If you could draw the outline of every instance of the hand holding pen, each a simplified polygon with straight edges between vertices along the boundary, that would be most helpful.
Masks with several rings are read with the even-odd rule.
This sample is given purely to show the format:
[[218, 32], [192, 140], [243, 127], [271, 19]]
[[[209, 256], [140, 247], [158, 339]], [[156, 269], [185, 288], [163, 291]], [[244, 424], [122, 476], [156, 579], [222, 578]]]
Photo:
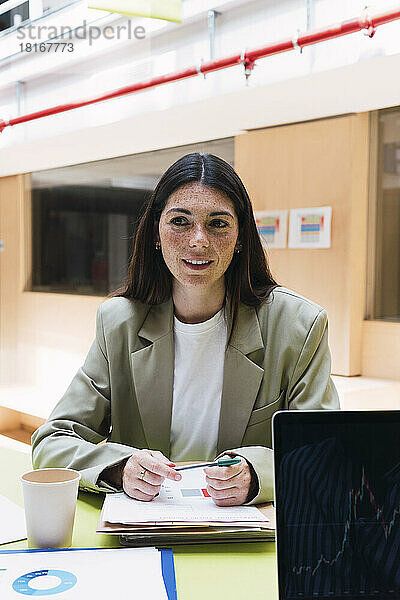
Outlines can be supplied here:
[[217, 466], [209, 466], [204, 468], [204, 472], [206, 476], [207, 490], [215, 504], [222, 507], [240, 505], [245, 503], [249, 494], [251, 479], [250, 467], [244, 458], [239, 456], [233, 457], [226, 454], [227, 458], [221, 458], [216, 462], [229, 461], [229, 464], [224, 464]]

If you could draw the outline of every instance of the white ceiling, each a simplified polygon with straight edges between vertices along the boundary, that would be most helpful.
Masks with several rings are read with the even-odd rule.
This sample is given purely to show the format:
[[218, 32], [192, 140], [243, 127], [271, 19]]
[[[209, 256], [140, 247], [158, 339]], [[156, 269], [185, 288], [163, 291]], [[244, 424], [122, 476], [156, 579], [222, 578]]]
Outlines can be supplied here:
[[[398, 76], [400, 69], [400, 54], [388, 56], [382, 56], [359, 62], [355, 65], [344, 67], [255, 88], [249, 87], [237, 92], [138, 116], [97, 127], [85, 128], [83, 122], [81, 129], [35, 142], [21, 143], [0, 151], [0, 176], [41, 170], [139, 153], [239, 135], [247, 130], [355, 112], [359, 112], [400, 105], [400, 86]], [[80, 118], [79, 110], [74, 111], [76, 120]], [[16, 127], [30, 127], [28, 123]], [[8, 135], [6, 130], [0, 135]]]

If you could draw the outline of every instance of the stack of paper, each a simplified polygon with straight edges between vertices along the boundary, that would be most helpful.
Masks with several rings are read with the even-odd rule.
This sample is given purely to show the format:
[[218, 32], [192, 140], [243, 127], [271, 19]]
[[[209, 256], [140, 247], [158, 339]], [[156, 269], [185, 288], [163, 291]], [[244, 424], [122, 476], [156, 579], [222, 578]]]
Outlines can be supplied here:
[[182, 543], [199, 543], [203, 541], [268, 540], [274, 539], [275, 524], [274, 519], [274, 510], [271, 504], [259, 507], [249, 506], [218, 507], [207, 493], [204, 473], [202, 469], [182, 471], [182, 478], [180, 482], [165, 481], [158, 496], [150, 502], [143, 502], [134, 500], [123, 493], [108, 494], [105, 499], [98, 526], [97, 532], [119, 534], [123, 542], [135, 545], [164, 545]]

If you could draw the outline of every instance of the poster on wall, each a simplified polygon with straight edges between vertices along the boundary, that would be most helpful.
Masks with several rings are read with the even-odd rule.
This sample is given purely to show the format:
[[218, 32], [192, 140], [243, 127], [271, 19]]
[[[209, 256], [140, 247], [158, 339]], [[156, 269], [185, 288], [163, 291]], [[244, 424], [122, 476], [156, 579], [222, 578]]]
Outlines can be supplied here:
[[287, 226], [288, 210], [269, 210], [267, 211], [255, 211], [255, 218], [258, 231], [263, 244], [267, 249], [274, 248], [286, 248], [287, 238]]
[[290, 209], [289, 240], [289, 248], [331, 248], [331, 227], [332, 207], [322, 207], [295, 209]]

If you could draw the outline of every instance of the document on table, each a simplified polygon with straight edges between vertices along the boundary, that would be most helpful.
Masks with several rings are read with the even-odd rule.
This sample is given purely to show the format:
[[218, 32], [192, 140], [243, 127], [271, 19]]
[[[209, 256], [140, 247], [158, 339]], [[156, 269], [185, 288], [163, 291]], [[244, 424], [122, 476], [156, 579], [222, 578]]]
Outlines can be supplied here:
[[21, 540], [27, 538], [26, 530], [24, 509], [14, 503], [4, 496], [0, 496], [0, 544]]
[[93, 598], [97, 600], [110, 600], [110, 598], [146, 598], [146, 600], [168, 600], [167, 594], [162, 576], [161, 553], [154, 548], [128, 549], [118, 549], [82, 550], [69, 550], [14, 553], [0, 552], [0, 600], [19, 600], [24, 596], [45, 596], [47, 600], [78, 600]]
[[143, 502], [132, 499], [123, 493], [107, 494], [104, 502], [102, 516], [103, 521], [110, 523], [137, 524], [141, 523], [182, 522], [230, 523], [241, 522], [265, 522], [269, 520], [256, 507], [250, 506], [218, 507], [209, 496], [206, 489], [207, 486], [203, 469], [200, 468], [181, 472], [183, 478], [178, 482], [165, 480], [161, 488], [159, 495], [150, 502]]

